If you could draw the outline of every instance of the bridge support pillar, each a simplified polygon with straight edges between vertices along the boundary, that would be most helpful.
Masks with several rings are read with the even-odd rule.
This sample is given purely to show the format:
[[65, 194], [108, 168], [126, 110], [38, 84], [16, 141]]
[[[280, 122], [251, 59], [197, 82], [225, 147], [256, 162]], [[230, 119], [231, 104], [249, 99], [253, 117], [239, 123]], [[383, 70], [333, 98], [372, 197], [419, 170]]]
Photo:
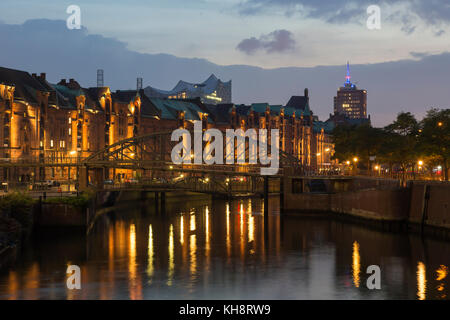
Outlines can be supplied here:
[[161, 213], [164, 214], [165, 214], [166, 202], [166, 192], [161, 192]]
[[269, 201], [268, 195], [269, 197], [269, 178], [268, 176], [264, 176], [264, 224], [264, 232], [265, 242], [269, 241], [268, 240], [269, 230], [269, 209], [268, 211], [269, 205]]
[[158, 213], [159, 211], [159, 192], [155, 192], [155, 212]]
[[79, 168], [78, 185], [78, 191], [85, 191], [88, 187], [88, 180], [89, 170], [87, 166], [84, 166]]
[[102, 188], [103, 190], [104, 184], [105, 172], [105, 168], [96, 168], [95, 171], [95, 179], [96, 187], [101, 190]]

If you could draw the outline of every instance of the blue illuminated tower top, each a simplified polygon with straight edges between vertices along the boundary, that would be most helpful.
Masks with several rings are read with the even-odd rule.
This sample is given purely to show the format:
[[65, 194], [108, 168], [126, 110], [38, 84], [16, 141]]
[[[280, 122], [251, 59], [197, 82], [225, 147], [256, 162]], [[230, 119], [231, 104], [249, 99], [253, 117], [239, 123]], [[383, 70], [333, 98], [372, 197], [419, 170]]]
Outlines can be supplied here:
[[347, 62], [347, 71], [346, 80], [346, 84], [351, 84], [350, 78], [351, 79], [350, 73], [349, 62]]
[[353, 88], [356, 86], [353, 84], [352, 85], [350, 71], [349, 62], [347, 62], [347, 72], [346, 76], [345, 87], [350, 88], [348, 87]]

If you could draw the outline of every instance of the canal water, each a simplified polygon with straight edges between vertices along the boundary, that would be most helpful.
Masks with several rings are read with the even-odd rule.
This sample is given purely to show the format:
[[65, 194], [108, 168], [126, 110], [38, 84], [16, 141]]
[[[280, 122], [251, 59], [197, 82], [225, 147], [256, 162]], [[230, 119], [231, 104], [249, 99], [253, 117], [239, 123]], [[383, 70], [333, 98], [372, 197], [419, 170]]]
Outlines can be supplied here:
[[[278, 202], [275, 197], [269, 201], [269, 225], [265, 230], [263, 200], [249, 199], [231, 201], [213, 200], [183, 201], [168, 203], [165, 214], [156, 214], [151, 201], [124, 203], [100, 218], [89, 236], [76, 232], [55, 233], [48, 231], [39, 233], [25, 249], [13, 267], [0, 273], [0, 299], [449, 299], [450, 243], [397, 232], [384, 232], [359, 225], [335, 220], [325, 216], [296, 217], [280, 216]], [[78, 265], [81, 270], [81, 290], [69, 290], [66, 285], [68, 265]], [[368, 290], [366, 283], [369, 276], [366, 272], [369, 265], [379, 265], [381, 273], [381, 290]]]

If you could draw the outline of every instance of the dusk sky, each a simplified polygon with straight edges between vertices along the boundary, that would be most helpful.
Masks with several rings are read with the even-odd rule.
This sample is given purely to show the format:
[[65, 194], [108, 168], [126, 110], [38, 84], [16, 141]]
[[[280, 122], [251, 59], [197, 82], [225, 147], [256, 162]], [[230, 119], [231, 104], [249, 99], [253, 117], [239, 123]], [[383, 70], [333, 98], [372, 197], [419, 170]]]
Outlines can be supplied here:
[[[344, 65], [348, 60], [353, 65], [370, 66], [374, 64], [401, 61], [417, 62], [426, 57], [446, 54], [450, 41], [450, 2], [445, 0], [384, 1], [370, 0], [347, 1], [283, 0], [134, 0], [123, 1], [103, 0], [44, 0], [38, 1], [24, 0], [0, 1], [0, 20], [3, 25], [20, 25], [29, 20], [44, 19], [65, 21], [69, 15], [65, 12], [69, 5], [78, 5], [81, 9], [81, 22], [87, 35], [101, 35], [124, 43], [127, 51], [142, 54], [154, 54], [163, 53], [185, 58], [201, 58], [220, 66], [239, 65], [254, 66], [266, 69], [293, 67], [339, 66], [342, 73], [336, 80], [333, 91], [328, 96], [318, 99], [318, 114], [323, 116], [331, 112], [333, 93], [344, 80], [345, 72]], [[371, 78], [370, 74], [359, 74], [356, 66], [354, 78], [360, 80], [359, 85], [369, 91], [368, 113], [376, 115], [374, 96], [387, 94], [373, 92], [372, 83], [360, 81]], [[367, 7], [375, 3], [381, 7], [381, 30], [370, 30], [366, 27]], [[46, 64], [39, 65], [39, 60], [27, 65], [18, 61], [10, 61], [0, 53], [0, 65], [12, 67], [33, 67], [29, 72], [45, 71]], [[155, 83], [154, 75], [144, 74], [144, 84], [169, 89], [178, 81], [178, 74]], [[247, 90], [237, 87], [239, 80], [233, 75], [233, 96], [240, 99], [237, 103], [255, 101], [244, 94]], [[448, 107], [448, 93], [435, 97], [428, 106], [422, 105], [423, 111], [433, 105]], [[184, 79], [188, 81], [203, 81], [207, 75], [200, 72]], [[399, 111], [409, 106], [389, 106], [391, 118]], [[291, 89], [285, 92], [273, 92], [273, 97], [295, 93]], [[300, 79], [296, 87], [309, 86], [307, 79]], [[378, 124], [388, 122], [386, 113]], [[290, 82], [279, 86], [294, 88]], [[252, 98], [271, 100], [263, 95]], [[411, 105], [413, 112], [419, 110], [419, 106]], [[412, 76], [423, 77], [423, 70]], [[284, 103], [287, 101], [266, 101], [272, 103]], [[402, 97], [392, 97], [402, 102]], [[151, 84], [145, 81], [151, 79]]]

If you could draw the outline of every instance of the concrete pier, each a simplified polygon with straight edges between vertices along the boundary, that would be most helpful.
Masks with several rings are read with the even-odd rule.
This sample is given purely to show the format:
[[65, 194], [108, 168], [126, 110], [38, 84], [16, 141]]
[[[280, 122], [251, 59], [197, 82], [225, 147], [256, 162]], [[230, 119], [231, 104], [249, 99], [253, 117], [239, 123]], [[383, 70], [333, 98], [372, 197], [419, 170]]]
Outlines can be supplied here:
[[283, 188], [284, 192], [283, 203], [284, 211], [297, 214], [325, 212], [351, 216], [368, 220], [392, 222], [403, 222], [417, 229], [421, 227], [434, 227], [443, 228], [450, 231], [450, 183], [426, 181], [410, 181], [406, 188], [401, 188], [395, 180], [389, 180], [351, 177], [321, 178], [291, 177], [285, 179]]

